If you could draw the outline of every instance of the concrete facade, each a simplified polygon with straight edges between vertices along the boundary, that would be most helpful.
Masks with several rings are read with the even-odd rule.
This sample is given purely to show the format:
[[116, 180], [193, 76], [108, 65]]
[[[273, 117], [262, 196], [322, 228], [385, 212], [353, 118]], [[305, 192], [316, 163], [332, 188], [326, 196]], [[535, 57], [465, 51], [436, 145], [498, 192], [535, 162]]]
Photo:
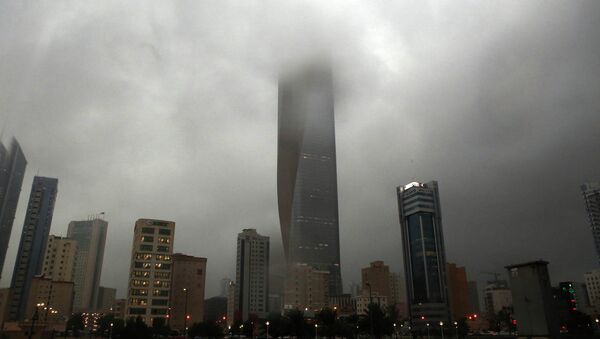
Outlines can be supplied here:
[[77, 240], [53, 235], [49, 235], [43, 263], [42, 275], [56, 281], [61, 281], [74, 282], [75, 268], [77, 257]]
[[556, 338], [559, 334], [559, 321], [557, 311], [552, 292], [549, 275], [547, 267], [548, 263], [542, 260], [515, 265], [507, 266], [513, 298], [513, 303], [514, 317], [517, 322], [517, 329], [520, 336], [532, 336]]
[[140, 316], [147, 325], [151, 326], [154, 318], [160, 318], [167, 319], [171, 286], [172, 257], [175, 228], [175, 222], [151, 219], [139, 219], [135, 222], [127, 298], [126, 318]]
[[237, 243], [237, 255], [235, 293], [235, 309], [243, 321], [247, 320], [251, 317], [256, 317], [263, 318], [267, 316], [268, 312], [269, 282], [269, 237], [263, 236], [257, 233], [255, 229], [245, 229], [238, 234]]
[[469, 295], [469, 288], [467, 278], [466, 269], [463, 267], [459, 267], [453, 263], [447, 263], [448, 284], [449, 296], [452, 320], [457, 321], [467, 316], [470, 310]]
[[298, 309], [303, 310], [317, 311], [328, 306], [330, 297], [329, 292], [329, 285], [330, 271], [320, 271], [308, 265], [296, 264], [288, 269], [287, 279], [285, 283], [284, 302], [284, 310]]
[[172, 255], [172, 276], [170, 298], [169, 306], [170, 306], [169, 320], [171, 328], [177, 330], [181, 331], [195, 323], [204, 321], [204, 308], [205, 286], [207, 259], [177, 253]]

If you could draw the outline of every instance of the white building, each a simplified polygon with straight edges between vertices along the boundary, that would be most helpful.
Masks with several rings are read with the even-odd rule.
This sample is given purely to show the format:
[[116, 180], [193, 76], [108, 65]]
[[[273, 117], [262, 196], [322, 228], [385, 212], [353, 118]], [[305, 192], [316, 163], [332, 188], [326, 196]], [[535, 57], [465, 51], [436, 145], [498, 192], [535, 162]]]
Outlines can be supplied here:
[[584, 276], [586, 286], [589, 299], [590, 305], [595, 306], [600, 306], [600, 269], [595, 269], [585, 273]]
[[76, 259], [78, 255], [77, 248], [77, 240], [66, 238], [58, 236], [50, 235], [46, 246], [46, 250], [43, 263], [42, 275], [54, 281], [59, 281], [74, 282]]
[[269, 278], [269, 237], [263, 236], [258, 234], [255, 229], [245, 229], [238, 234], [237, 245], [237, 252], [235, 302], [235, 311], [241, 318], [241, 320], [246, 321], [250, 315], [255, 315], [261, 318], [268, 314]]
[[167, 318], [169, 303], [172, 265], [171, 258], [173, 251], [173, 246], [175, 222], [149, 219], [139, 219], [135, 224], [131, 260], [126, 309], [125, 313], [127, 318], [140, 316], [150, 327], [154, 318]]

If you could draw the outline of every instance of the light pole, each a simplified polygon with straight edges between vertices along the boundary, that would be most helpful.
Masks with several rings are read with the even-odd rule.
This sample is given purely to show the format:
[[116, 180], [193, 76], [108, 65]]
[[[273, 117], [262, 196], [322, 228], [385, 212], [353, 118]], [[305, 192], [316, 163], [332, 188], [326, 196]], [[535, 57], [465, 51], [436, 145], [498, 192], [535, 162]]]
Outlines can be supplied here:
[[244, 325], [242, 323], [239, 327], [240, 331], [239, 329], [238, 336], [238, 338], [241, 338], [241, 333], [243, 329]]
[[427, 338], [430, 339], [430, 332], [429, 328], [430, 324], [428, 323], [426, 324], [427, 332]]
[[456, 332], [456, 339], [458, 339], [458, 322], [456, 321], [455, 320], [454, 324]]
[[315, 339], [318, 338], [318, 324], [316, 324], [314, 325], [315, 329]]
[[441, 338], [444, 339], [444, 333], [443, 326], [444, 324], [441, 320], [439, 324], [440, 325], [441, 331]]
[[187, 326], [187, 322], [188, 316], [187, 312], [188, 298], [188, 290], [187, 288], [183, 288], [183, 292], [185, 293], [184, 314], [184, 332], [187, 338], [187, 330], [188, 332]]
[[393, 323], [394, 333], [394, 338], [398, 337], [397, 336], [396, 331], [396, 323]]
[[266, 338], [268, 339], [269, 337], [269, 325], [270, 325], [269, 321], [266, 321]]
[[112, 339], [113, 328], [114, 324], [112, 321], [110, 324], [109, 335], [109, 339]]
[[32, 318], [32, 321], [30, 329], [28, 336], [29, 339], [33, 338], [32, 337], [35, 324], [35, 323], [39, 316], [39, 309], [40, 307], [44, 307], [45, 304], [43, 303], [37, 303], [36, 306], [34, 314]]

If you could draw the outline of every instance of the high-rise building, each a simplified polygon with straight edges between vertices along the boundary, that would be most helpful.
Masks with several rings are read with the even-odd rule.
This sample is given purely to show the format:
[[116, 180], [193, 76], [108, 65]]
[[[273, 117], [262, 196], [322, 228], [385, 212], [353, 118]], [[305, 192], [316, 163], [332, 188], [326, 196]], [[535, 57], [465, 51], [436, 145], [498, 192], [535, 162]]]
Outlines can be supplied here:
[[514, 319], [516, 320], [519, 337], [546, 337], [557, 338], [559, 333], [559, 322], [557, 310], [554, 300], [547, 266], [548, 262], [540, 260], [532, 262], [507, 266], [513, 298]]
[[403, 247], [403, 252], [409, 313], [413, 326], [423, 327], [428, 323], [448, 322], [450, 318], [447, 285], [446, 264], [440, 200], [437, 181], [425, 183], [414, 182], [397, 188], [399, 210]]
[[27, 163], [26, 159], [16, 139], [12, 139], [9, 151], [0, 141], [0, 276], [3, 269], [12, 229]]
[[247, 321], [252, 314], [262, 319], [268, 314], [269, 278], [269, 237], [258, 234], [255, 229], [245, 229], [238, 234], [237, 245], [237, 252], [235, 302], [235, 309], [243, 321]]
[[362, 269], [361, 271], [362, 275], [362, 292], [364, 296], [375, 295], [382, 297], [385, 296], [388, 302], [391, 301], [390, 272], [389, 267], [381, 261], [370, 262], [370, 266]]
[[596, 269], [589, 271], [584, 274], [585, 283], [590, 304], [593, 306], [600, 308], [600, 269]]
[[72, 239], [76, 240], [78, 244], [78, 259], [75, 266], [75, 296], [74, 309], [77, 311], [90, 311], [95, 309], [98, 296], [98, 292], [102, 269], [108, 224], [106, 221], [96, 217], [87, 220], [70, 222], [68, 226], [67, 236]]
[[468, 281], [469, 297], [469, 309], [468, 313], [472, 315], [479, 315], [481, 311], [480, 310], [480, 305], [478, 288], [477, 283], [476, 281]]
[[582, 185], [581, 188], [587, 212], [591, 230], [593, 236], [599, 262], [600, 262], [600, 182], [590, 182]]
[[171, 328], [182, 331], [194, 323], [202, 322], [204, 318], [204, 307], [205, 283], [207, 259], [178, 253], [172, 255], [172, 264], [170, 300], [169, 304], [170, 308], [169, 319]]
[[404, 319], [408, 317], [408, 313], [406, 299], [406, 294], [405, 279], [400, 274], [391, 272], [390, 275], [390, 289], [391, 295], [388, 301], [391, 305], [395, 305], [398, 311], [398, 315], [400, 319]]
[[484, 289], [483, 296], [484, 294], [484, 303], [486, 315], [489, 319], [493, 318], [496, 315], [503, 309], [512, 307], [513, 299], [511, 290], [508, 286], [508, 282], [504, 280], [497, 280], [493, 281], [489, 281], [487, 286]]
[[219, 296], [224, 297], [226, 298], [227, 296], [229, 286], [232, 281], [231, 279], [227, 278], [222, 278], [220, 282], [220, 292]]
[[73, 239], [52, 235], [51, 234], [48, 238], [43, 264], [42, 275], [55, 281], [74, 281], [75, 265], [77, 257], [77, 241]]
[[26, 305], [25, 318], [32, 319], [36, 312], [36, 305], [43, 304], [38, 311], [38, 319], [44, 322], [57, 323], [64, 323], [65, 318], [71, 317], [72, 311], [74, 286], [74, 282], [58, 281], [53, 281], [52, 279], [44, 277], [40, 275], [33, 278], [31, 284], [30, 291]]
[[447, 263], [448, 289], [449, 298], [451, 309], [452, 320], [457, 321], [467, 316], [470, 308], [469, 303], [469, 288], [467, 280], [466, 269], [463, 267], [459, 267], [453, 263]]
[[231, 326], [237, 321], [241, 321], [241, 315], [236, 308], [237, 301], [236, 296], [236, 284], [232, 280], [229, 284], [227, 291], [227, 325]]
[[108, 313], [111, 309], [115, 303], [116, 297], [116, 288], [113, 288], [100, 286], [98, 290], [98, 295], [95, 309], [99, 312], [104, 313]]
[[33, 182], [17, 255], [12, 278], [11, 285], [12, 295], [11, 295], [10, 318], [16, 320], [22, 320], [25, 316], [26, 306], [29, 296], [29, 289], [33, 278], [42, 272], [45, 251], [51, 225], [54, 208], [56, 199], [58, 180], [54, 178], [50, 178], [35, 176]]
[[127, 299], [126, 318], [136, 317], [140, 316], [144, 322], [150, 326], [154, 318], [161, 318], [166, 319], [168, 314], [171, 281], [173, 244], [176, 222], [150, 219], [140, 219], [135, 222]]
[[282, 77], [279, 82], [278, 117], [278, 160], [277, 177], [279, 215], [285, 256], [288, 266], [299, 264], [306, 264], [320, 271], [330, 271], [330, 295], [343, 294], [340, 267], [339, 224], [338, 211], [333, 82], [331, 72], [327, 67], [314, 65], [304, 69], [301, 73]]
[[10, 300], [10, 288], [0, 288], [0, 329], [3, 329], [4, 325], [3, 327], [4, 322], [8, 320], [8, 315], [11, 298]]
[[297, 309], [307, 309], [311, 311], [317, 311], [329, 306], [330, 297], [329, 292], [329, 284], [330, 272], [318, 270], [306, 264], [296, 264], [288, 269], [288, 278], [285, 283], [284, 306], [284, 310]]

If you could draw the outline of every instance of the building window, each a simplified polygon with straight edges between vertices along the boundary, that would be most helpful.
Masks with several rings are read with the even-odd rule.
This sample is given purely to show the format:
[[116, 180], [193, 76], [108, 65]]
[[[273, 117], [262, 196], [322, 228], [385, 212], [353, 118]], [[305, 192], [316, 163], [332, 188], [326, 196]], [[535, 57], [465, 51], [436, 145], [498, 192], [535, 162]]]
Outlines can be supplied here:
[[140, 244], [140, 251], [151, 251], [153, 250], [153, 246], [151, 245], [142, 244], [141, 246]]
[[169, 247], [167, 246], [157, 246], [157, 252], [167, 252], [169, 251]]
[[154, 234], [154, 228], [150, 227], [143, 227], [142, 229], [142, 233], [147, 234]]
[[166, 229], [163, 228], [159, 229], [159, 234], [162, 235], [171, 235], [171, 231], [170, 229]]

